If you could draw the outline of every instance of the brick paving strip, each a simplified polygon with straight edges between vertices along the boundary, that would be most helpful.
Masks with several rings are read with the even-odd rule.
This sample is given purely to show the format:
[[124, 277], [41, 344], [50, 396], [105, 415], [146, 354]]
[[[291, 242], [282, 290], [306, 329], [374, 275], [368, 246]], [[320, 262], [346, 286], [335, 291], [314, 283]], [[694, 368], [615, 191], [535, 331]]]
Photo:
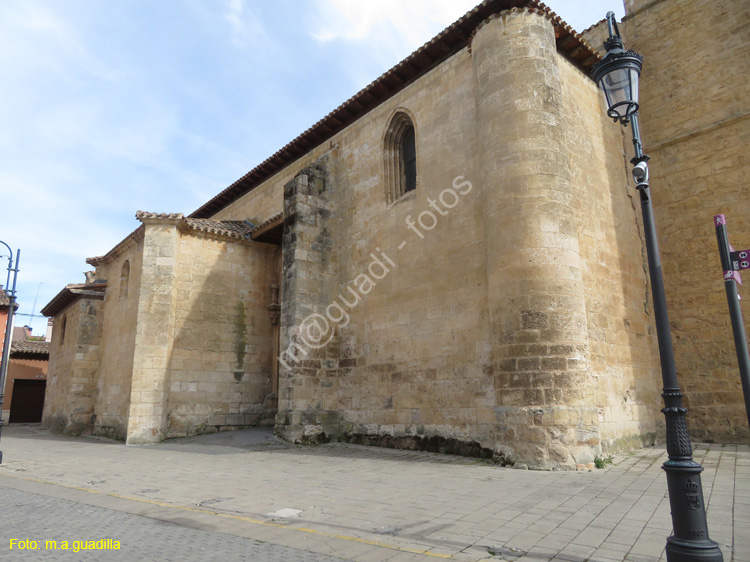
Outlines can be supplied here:
[[[282, 545], [314, 553], [365, 562], [450, 559], [471, 561], [488, 560], [595, 562], [664, 560], [664, 545], [671, 526], [665, 478], [660, 467], [666, 457], [663, 448], [648, 448], [615, 458], [615, 464], [590, 472], [537, 472], [502, 468], [471, 458], [334, 443], [313, 447], [297, 447], [275, 440], [266, 430], [240, 431], [172, 441], [162, 444], [131, 448], [105, 439], [56, 437], [34, 426], [9, 426], [3, 433], [4, 463], [0, 469], [0, 486], [174, 523], [188, 527]], [[750, 562], [750, 447], [744, 445], [699, 445], [694, 456], [704, 467], [703, 479], [711, 537], [721, 545], [726, 561]], [[0, 558], [8, 546], [0, 543]]]

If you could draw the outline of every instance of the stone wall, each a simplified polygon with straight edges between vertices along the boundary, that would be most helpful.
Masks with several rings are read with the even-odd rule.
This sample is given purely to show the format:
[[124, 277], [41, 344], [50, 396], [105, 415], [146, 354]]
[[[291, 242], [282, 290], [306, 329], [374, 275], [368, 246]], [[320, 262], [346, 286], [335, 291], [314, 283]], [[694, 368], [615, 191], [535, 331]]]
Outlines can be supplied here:
[[282, 302], [280, 326], [279, 410], [276, 417], [276, 431], [291, 441], [306, 443], [326, 441], [330, 435], [338, 433], [338, 410], [335, 405], [335, 397], [339, 387], [339, 330], [329, 318], [330, 314], [339, 317], [340, 312], [330, 307], [337, 295], [338, 263], [334, 246], [337, 238], [333, 229], [333, 200], [336, 193], [335, 154], [323, 157], [303, 170], [284, 186], [284, 232], [282, 248]]
[[[726, 214], [730, 241], [736, 249], [750, 248], [750, 202], [745, 191], [750, 181], [750, 162], [746, 148], [750, 142], [750, 81], [750, 3], [731, 0], [628, 0], [626, 16], [621, 27], [626, 47], [644, 55], [641, 79], [640, 120], [645, 152], [650, 155], [651, 184], [678, 374], [689, 410], [687, 421], [694, 439], [748, 442], [749, 436], [712, 216]], [[632, 155], [629, 129], [623, 142]], [[745, 300], [741, 301], [746, 319], [750, 313]]]
[[[289, 368], [282, 371], [278, 432], [301, 443], [336, 438], [365, 443], [424, 448], [498, 457], [502, 461], [544, 467], [587, 465], [600, 451], [624, 448], [654, 440], [656, 405], [653, 335], [648, 331], [647, 285], [637, 217], [627, 185], [620, 131], [605, 119], [594, 82], [556, 54], [552, 27], [541, 15], [513, 10], [480, 28], [470, 48], [457, 54], [332, 139], [334, 150], [311, 165], [301, 162], [296, 177], [286, 184], [282, 342]], [[409, 115], [415, 125], [418, 163], [417, 189], [388, 204], [383, 146], [390, 119], [399, 112]], [[321, 156], [322, 146], [307, 156]]]
[[99, 367], [102, 308], [102, 299], [89, 297], [77, 299], [60, 312], [55, 318], [50, 349], [50, 359], [42, 426], [72, 434], [78, 434], [90, 431], [92, 427], [96, 394], [97, 372]]
[[141, 270], [141, 281], [137, 304], [137, 325], [135, 337], [136, 352], [133, 365], [127, 436], [127, 444], [149, 443], [164, 440], [167, 435], [167, 427], [169, 380], [169, 365], [174, 337], [176, 300], [175, 285], [177, 274], [180, 235], [177, 227], [182, 219], [181, 215], [163, 216], [144, 214], [138, 217], [144, 224], [143, 258]]
[[599, 431], [603, 449], [610, 451], [652, 442], [658, 427], [663, 426], [659, 399], [660, 375], [645, 257], [638, 194], [628, 183], [620, 126], [602, 117], [605, 113], [604, 98], [597, 86], [578, 69], [559, 61], [564, 109], [563, 115], [571, 184], [572, 206], [577, 222], [581, 277], [585, 292], [588, 347], [592, 373], [593, 403], [598, 409]]
[[[93, 429], [94, 433], [122, 440], [126, 439], [130, 403], [137, 323], [137, 305], [139, 297], [140, 280], [143, 257], [143, 239], [141, 234], [126, 241], [117, 256], [97, 267], [96, 278], [108, 280], [109, 287], [105, 295], [103, 307], [103, 323], [101, 347], [101, 358], [97, 380], [97, 393], [95, 407], [96, 416]], [[123, 277], [124, 267], [127, 267], [127, 279]]]
[[[274, 406], [274, 332], [266, 310], [282, 270], [281, 351], [277, 432], [296, 442], [317, 442], [337, 438], [356, 442], [493, 456], [502, 463], [545, 468], [588, 466], [596, 455], [652, 441], [664, 425], [658, 412], [660, 380], [638, 204], [629, 177], [630, 132], [608, 120], [597, 85], [556, 51], [553, 26], [538, 12], [513, 9], [483, 23], [465, 48], [211, 218], [261, 222], [284, 209], [283, 248], [188, 229], [183, 215], [140, 214], [144, 236], [100, 268], [110, 284], [104, 305], [106, 334], [99, 347], [101, 302], [80, 299], [63, 311], [81, 347], [64, 346], [51, 356], [53, 399], [45, 408], [45, 423], [80, 431], [97, 411], [97, 431], [122, 438], [127, 416], [129, 444], [269, 422]], [[641, 115], [645, 149], [651, 156], [652, 185], [679, 371], [687, 396], [694, 438], [740, 440], [748, 437], [711, 216], [726, 213], [734, 247], [750, 247], [742, 188], [747, 183], [748, 99], [750, 4], [728, 0], [630, 0], [622, 29], [627, 46], [646, 55], [641, 83]], [[386, 147], [390, 123], [405, 116], [414, 124], [417, 152], [417, 189], [391, 200]], [[125, 260], [130, 260], [133, 292], [122, 298], [117, 283]], [[587, 32], [597, 49], [607, 27], [600, 24]], [[101, 356], [97, 397], [91, 384]]]
[[533, 464], [586, 464], [593, 461], [595, 449], [600, 443], [590, 364], [585, 295], [567, 148], [559, 65], [552, 26], [545, 18], [530, 12], [520, 11], [503, 14], [479, 28], [471, 46], [477, 83], [478, 131], [482, 157], [481, 170], [486, 212], [488, 297], [498, 409], [498, 440], [515, 450], [516, 455]]
[[256, 226], [283, 210], [283, 187], [292, 177], [295, 171], [287, 169], [277, 174], [262, 185], [254, 189], [239, 200], [216, 214], [213, 218], [217, 220], [248, 220]]
[[273, 423], [275, 404], [272, 398], [272, 328], [267, 307], [271, 301], [271, 284], [278, 283], [280, 271], [280, 249], [276, 246], [247, 241], [229, 240], [201, 233], [182, 232], [179, 243], [179, 256], [174, 278], [175, 304], [174, 340], [168, 362], [168, 402], [167, 437], [173, 437]]
[[139, 289], [133, 300], [138, 306], [127, 435], [129, 444], [155, 442], [170, 437], [186, 436], [272, 422], [275, 403], [272, 398], [272, 329], [267, 308], [271, 301], [271, 287], [279, 278], [279, 249], [275, 246], [190, 228], [181, 214], [169, 215], [138, 213], [138, 217], [144, 224], [142, 264], [134, 260], [140, 271]]
[[[332, 209], [329, 228], [336, 238], [326, 257], [338, 277], [315, 312], [325, 315], [338, 349], [338, 370], [330, 357], [317, 357], [333, 367], [320, 376], [317, 363], [299, 365], [290, 384], [320, 381], [318, 388], [306, 391], [312, 398], [294, 404], [309, 436], [323, 430], [329, 437], [400, 446], [465, 446], [476, 433], [478, 420], [494, 421], [492, 390], [486, 365], [489, 358], [486, 319], [486, 295], [481, 200], [468, 186], [475, 179], [476, 153], [473, 83], [469, 55], [464, 50], [344, 131], [332, 144], [337, 145], [335, 189], [321, 194], [328, 200], [315, 205]], [[383, 138], [395, 113], [409, 113], [415, 126], [418, 164], [417, 189], [388, 205], [384, 183]], [[458, 199], [455, 210], [445, 215], [430, 210], [427, 197], [436, 199], [448, 188]], [[461, 174], [468, 183], [455, 182], [466, 195], [459, 195], [452, 184]], [[437, 223], [433, 225], [426, 213], [421, 219], [429, 231], [419, 225], [422, 212], [432, 212]], [[294, 300], [294, 295], [284, 291], [284, 303]], [[446, 201], [452, 206], [455, 201], [446, 194]], [[305, 369], [313, 369], [303, 380]]]

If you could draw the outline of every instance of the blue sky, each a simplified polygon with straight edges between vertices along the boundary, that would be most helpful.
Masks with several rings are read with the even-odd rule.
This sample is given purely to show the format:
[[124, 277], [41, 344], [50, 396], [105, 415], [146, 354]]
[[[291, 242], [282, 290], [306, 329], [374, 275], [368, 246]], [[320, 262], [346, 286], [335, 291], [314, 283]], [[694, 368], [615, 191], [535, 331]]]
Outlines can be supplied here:
[[[44, 334], [46, 319], [23, 316], [36, 313], [66, 284], [84, 282], [85, 258], [104, 254], [140, 224], [134, 217], [136, 210], [189, 214], [474, 6], [479, 0], [143, 0], [10, 0], [0, 3], [0, 158], [1, 240], [22, 251], [17, 291], [20, 307], [16, 325], [31, 324], [36, 335]], [[550, 0], [546, 3], [576, 30], [583, 30], [613, 10], [620, 20], [624, 14], [621, 0]], [[3, 248], [0, 268], [7, 268], [7, 250]]]

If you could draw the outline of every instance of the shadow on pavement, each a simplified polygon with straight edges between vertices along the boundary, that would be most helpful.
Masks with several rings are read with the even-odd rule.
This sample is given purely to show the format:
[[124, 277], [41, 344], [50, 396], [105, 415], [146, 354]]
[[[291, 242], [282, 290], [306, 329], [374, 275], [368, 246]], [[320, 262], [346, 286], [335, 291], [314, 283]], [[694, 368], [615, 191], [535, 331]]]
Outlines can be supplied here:
[[[127, 448], [137, 449], [141, 448], [211, 455], [222, 455], [257, 452], [301, 456], [312, 455], [333, 458], [347, 458], [393, 460], [440, 464], [489, 465], [489, 461], [476, 458], [430, 452], [369, 446], [335, 442], [318, 445], [295, 445], [273, 435], [273, 427], [265, 426], [179, 438], [169, 439], [163, 442], [153, 444], [129, 446]], [[4, 428], [3, 438], [45, 440], [57, 442], [96, 444], [125, 447], [123, 442], [100, 436], [92, 435], [72, 436], [54, 433], [38, 424], [14, 424]]]

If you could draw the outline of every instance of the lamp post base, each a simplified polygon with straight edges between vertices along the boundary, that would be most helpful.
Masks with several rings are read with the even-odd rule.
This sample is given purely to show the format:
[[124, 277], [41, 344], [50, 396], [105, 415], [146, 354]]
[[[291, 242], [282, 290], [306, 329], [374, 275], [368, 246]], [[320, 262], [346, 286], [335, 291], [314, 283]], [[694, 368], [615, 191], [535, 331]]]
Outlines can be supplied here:
[[[703, 470], [702, 466], [691, 457], [667, 460], [662, 467], [666, 474], [672, 515], [673, 535], [667, 538], [666, 553], [668, 562], [723, 562], [723, 555], [717, 543], [709, 538], [703, 493], [700, 474]], [[676, 425], [686, 427], [680, 422], [684, 422], [684, 412], [680, 412], [676, 415], [680, 418]], [[678, 429], [678, 434], [683, 432]]]
[[699, 543], [678, 539], [674, 537], [667, 538], [666, 553], [667, 562], [723, 562], [723, 556], [717, 543], [709, 539]]

